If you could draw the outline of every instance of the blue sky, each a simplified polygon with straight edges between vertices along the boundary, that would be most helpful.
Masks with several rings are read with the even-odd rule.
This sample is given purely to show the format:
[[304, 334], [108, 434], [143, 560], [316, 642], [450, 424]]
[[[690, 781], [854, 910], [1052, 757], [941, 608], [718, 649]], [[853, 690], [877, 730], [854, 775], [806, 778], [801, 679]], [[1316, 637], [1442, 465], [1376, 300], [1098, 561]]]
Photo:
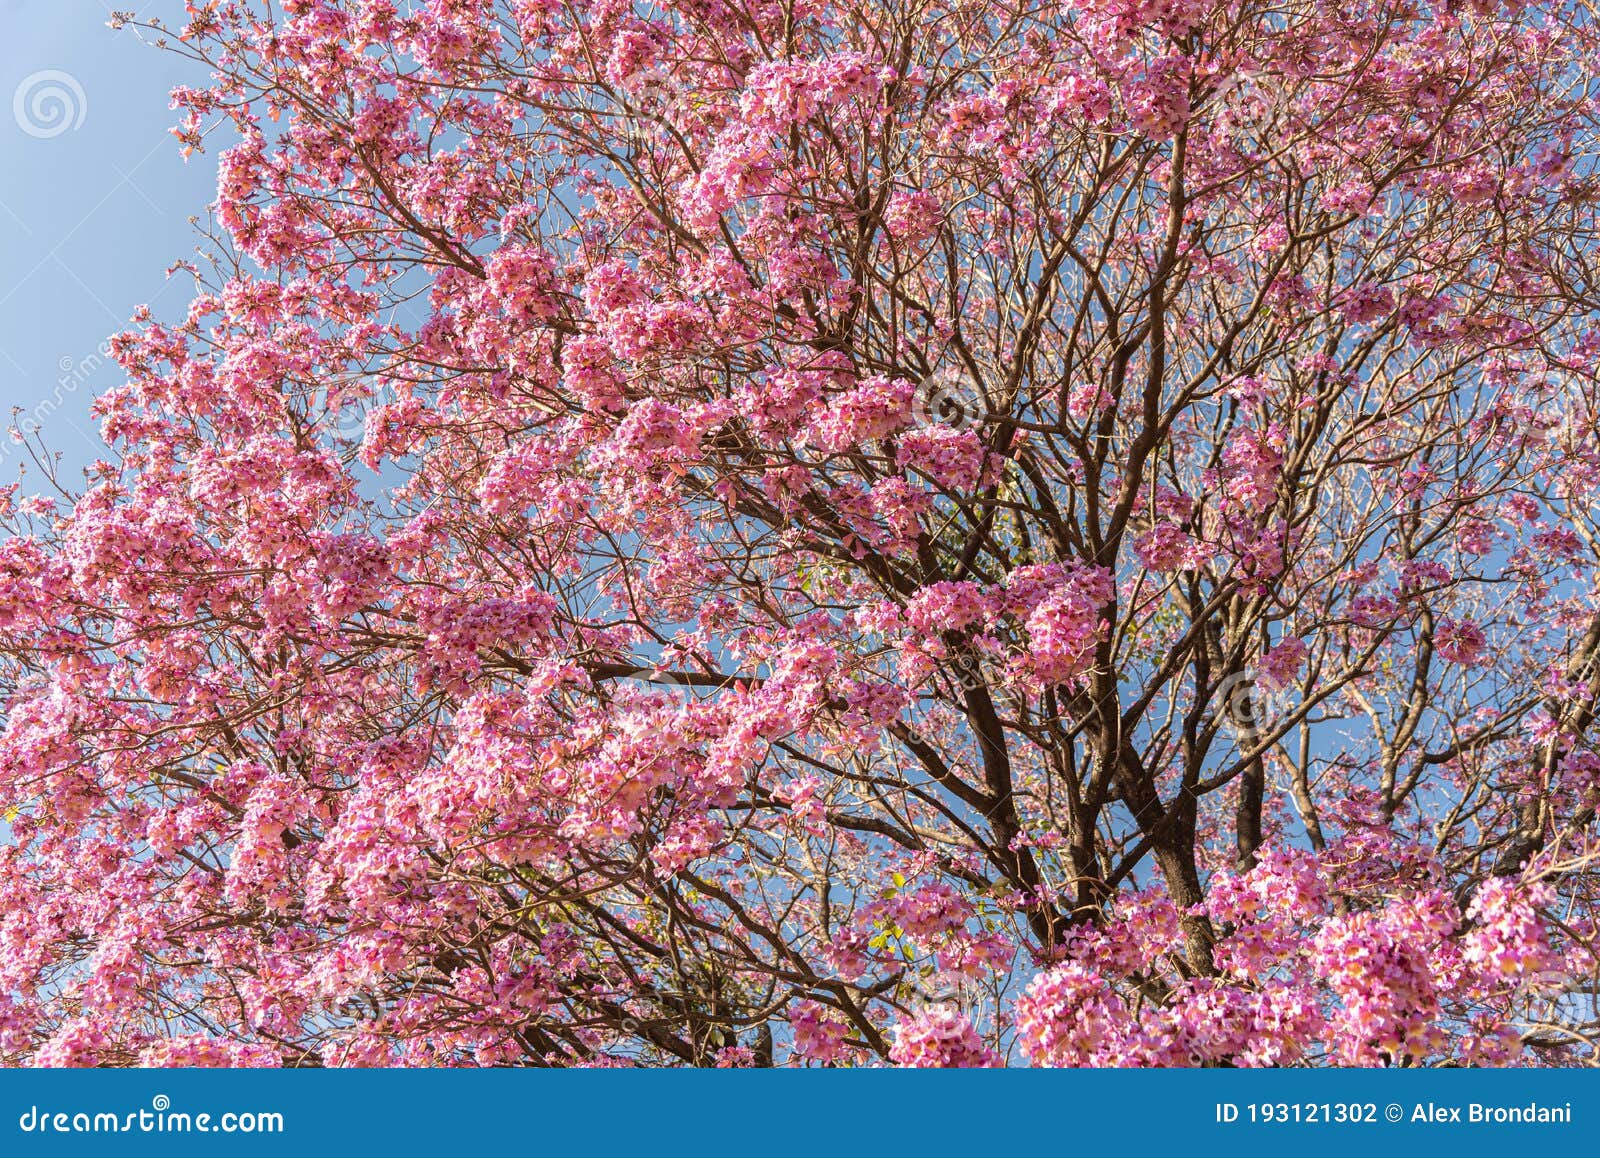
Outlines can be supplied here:
[[[63, 454], [65, 480], [76, 484], [80, 467], [103, 453], [88, 410], [93, 397], [122, 379], [114, 363], [96, 358], [106, 338], [124, 327], [134, 307], [146, 303], [167, 320], [182, 317], [194, 283], [182, 273], [168, 280], [164, 272], [175, 260], [192, 256], [197, 239], [188, 218], [201, 214], [214, 195], [215, 151], [184, 160], [169, 130], [178, 118], [167, 106], [171, 86], [201, 81], [194, 66], [137, 38], [133, 30], [107, 28], [110, 7], [95, 0], [0, 0], [0, 260], [0, 415], [9, 423], [12, 407], [22, 407], [24, 422], [36, 423], [46, 444]], [[118, 7], [181, 24], [182, 0], [115, 0]], [[9, 439], [0, 438], [0, 481], [14, 480], [22, 456]]]

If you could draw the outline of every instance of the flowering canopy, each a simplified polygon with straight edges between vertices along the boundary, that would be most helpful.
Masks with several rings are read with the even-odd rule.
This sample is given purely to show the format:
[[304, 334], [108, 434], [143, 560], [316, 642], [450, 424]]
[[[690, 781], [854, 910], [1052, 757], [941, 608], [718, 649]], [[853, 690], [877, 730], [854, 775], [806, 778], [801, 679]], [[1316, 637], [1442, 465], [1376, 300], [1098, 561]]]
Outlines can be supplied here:
[[185, 148], [237, 134], [220, 159], [214, 261], [184, 319], [141, 318], [114, 346], [128, 380], [97, 403], [111, 455], [63, 502], [6, 491], [0, 584], [5, 726], [0, 742], [0, 1054], [36, 1064], [1564, 1064], [1593, 1058], [1599, 758], [1587, 736], [1600, 686], [1594, 72], [1600, 41], [1585, 5], [1407, 0], [1045, 0], [501, 0], [211, 0], [168, 43], [211, 67], [212, 85], [175, 93]]

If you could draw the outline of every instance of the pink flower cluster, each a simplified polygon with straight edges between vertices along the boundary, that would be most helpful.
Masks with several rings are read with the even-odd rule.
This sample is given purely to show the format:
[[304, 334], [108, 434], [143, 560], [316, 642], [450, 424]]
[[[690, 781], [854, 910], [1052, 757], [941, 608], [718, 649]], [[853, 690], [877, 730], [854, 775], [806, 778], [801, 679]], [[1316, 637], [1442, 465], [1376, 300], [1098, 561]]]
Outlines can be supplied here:
[[947, 1006], [931, 1005], [923, 1008], [897, 1028], [895, 1042], [890, 1051], [890, 1059], [897, 1065], [915, 1068], [981, 1068], [999, 1065], [999, 1057], [982, 1042], [972, 1024], [959, 1010]]

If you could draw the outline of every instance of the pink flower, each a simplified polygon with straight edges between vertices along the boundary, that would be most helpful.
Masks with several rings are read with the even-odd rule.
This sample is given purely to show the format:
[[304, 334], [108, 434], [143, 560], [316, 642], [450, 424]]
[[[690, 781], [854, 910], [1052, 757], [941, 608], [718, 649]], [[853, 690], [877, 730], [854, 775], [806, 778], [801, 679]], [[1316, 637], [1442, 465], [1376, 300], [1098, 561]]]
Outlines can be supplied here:
[[854, 388], [837, 397], [827, 412], [813, 423], [813, 439], [817, 445], [830, 450], [843, 450], [883, 436], [901, 428], [909, 421], [914, 386], [905, 380], [874, 377], [862, 381]]
[[1478, 887], [1468, 908], [1467, 916], [1473, 924], [1465, 939], [1464, 958], [1493, 978], [1530, 978], [1551, 968], [1556, 962], [1539, 908], [1553, 900], [1550, 890], [1543, 886], [1527, 886], [1507, 877], [1491, 877]]
[[[0, 1065], [993, 1065], [1057, 1065], [1578, 1064], [1594, 1031], [1570, 978], [1592, 973], [1600, 903], [1579, 863], [1593, 843], [1600, 758], [1579, 735], [1600, 575], [1587, 535], [1600, 489], [1600, 449], [1589, 435], [1600, 339], [1568, 264], [1600, 136], [1594, 20], [1506, 5], [1296, 5], [1269, 19], [1201, 0], [1081, 0], [1016, 7], [962, 0], [926, 35], [889, 35], [900, 7], [877, 0], [742, 4], [532, 0], [288, 0], [191, 5], [181, 44], [213, 73], [173, 92], [181, 147], [237, 138], [217, 159], [216, 278], [113, 338], [114, 384], [91, 407], [107, 448], [77, 487], [32, 438], [30, 478], [0, 485]], [[1319, 679], [1328, 737], [1234, 775], [1246, 738], [1188, 693], [1242, 641], [1268, 645], [1248, 666], [1260, 692]], [[948, 980], [963, 1002], [906, 1008]], [[1437, 661], [1419, 682], [1413, 652], [1430, 631]], [[26, 442], [60, 396], [15, 419]]]
[[923, 588], [907, 603], [906, 620], [917, 630], [929, 635], [935, 635], [948, 631], [959, 631], [986, 618], [990, 611], [991, 601], [976, 583], [945, 581]]
[[997, 1066], [1001, 1061], [994, 1052], [984, 1045], [969, 1020], [955, 1008], [934, 1005], [925, 1007], [898, 1027], [889, 1058], [899, 1066], [922, 1068], [976, 1068]]
[[543, 252], [526, 246], [506, 246], [496, 252], [489, 265], [489, 285], [500, 305], [513, 320], [524, 323], [546, 320], [555, 316], [560, 307], [554, 288], [553, 264]]
[[1164, 140], [1176, 135], [1186, 122], [1189, 114], [1188, 92], [1192, 63], [1188, 57], [1180, 54], [1170, 54], [1156, 60], [1150, 65], [1145, 79], [1130, 86], [1127, 95], [1132, 128], [1153, 139]]
[[1178, 526], [1171, 523], [1162, 523], [1136, 538], [1134, 548], [1141, 562], [1152, 571], [1167, 571], [1190, 570], [1200, 565], [1205, 559], [1205, 550]]
[[900, 437], [897, 458], [898, 465], [924, 473], [940, 486], [958, 490], [972, 490], [978, 486], [987, 456], [984, 444], [975, 432], [942, 425], [931, 425], [908, 431]]
[[1469, 519], [1462, 524], [1457, 533], [1457, 542], [1461, 550], [1472, 555], [1482, 556], [1491, 553], [1494, 548], [1496, 533], [1494, 525], [1486, 520], [1480, 519]]
[[1025, 623], [1029, 639], [1027, 663], [1034, 676], [1044, 684], [1062, 684], [1078, 679], [1090, 669], [1103, 629], [1099, 611], [1112, 595], [1111, 575], [1103, 569], [1084, 568], [1076, 571], [1042, 597], [1027, 616]]
[[802, 1057], [825, 1063], [837, 1060], [849, 1052], [845, 1043], [849, 1030], [838, 1014], [815, 1002], [801, 1000], [789, 1008], [789, 1019], [794, 1033], [796, 1050]]
[[1440, 621], [1435, 633], [1435, 647], [1441, 657], [1453, 663], [1470, 666], [1479, 662], [1487, 645], [1486, 636], [1480, 627], [1469, 621], [1446, 618]]
[[1375, 321], [1392, 313], [1395, 302], [1394, 290], [1386, 286], [1369, 283], [1364, 283], [1347, 292], [1344, 303], [1345, 316], [1354, 324], [1365, 324]]
[[1015, 1014], [1020, 1049], [1036, 1065], [1077, 1067], [1116, 1064], [1128, 1047], [1126, 1005], [1103, 978], [1082, 966], [1069, 962], [1038, 976], [1017, 1003]]
[[1276, 647], [1269, 649], [1262, 654], [1259, 665], [1262, 675], [1275, 686], [1282, 687], [1292, 682], [1298, 675], [1308, 655], [1308, 648], [1301, 639], [1290, 637], [1282, 640]]
[[885, 212], [885, 223], [891, 235], [900, 241], [910, 243], [920, 242], [934, 236], [940, 227], [943, 215], [943, 207], [934, 195], [924, 190], [913, 190], [906, 192], [898, 192], [891, 197]]

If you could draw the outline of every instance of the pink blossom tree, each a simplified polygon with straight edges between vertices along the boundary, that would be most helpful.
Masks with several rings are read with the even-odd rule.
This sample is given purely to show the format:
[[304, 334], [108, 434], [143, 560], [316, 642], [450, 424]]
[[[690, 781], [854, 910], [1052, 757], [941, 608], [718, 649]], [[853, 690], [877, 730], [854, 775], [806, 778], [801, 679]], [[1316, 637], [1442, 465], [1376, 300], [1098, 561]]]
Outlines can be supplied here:
[[0, 582], [5, 728], [0, 743], [0, 1054], [31, 1064], [991, 1065], [1566, 1064], [1595, 1060], [1600, 569], [1594, 18], [1586, 3], [1261, 0], [593, 0], [214, 0], [159, 37], [211, 68], [212, 84], [175, 93], [185, 149], [223, 140], [211, 252], [186, 318], [141, 317], [114, 345], [128, 380], [97, 403], [109, 449], [80, 492], [6, 491]]

